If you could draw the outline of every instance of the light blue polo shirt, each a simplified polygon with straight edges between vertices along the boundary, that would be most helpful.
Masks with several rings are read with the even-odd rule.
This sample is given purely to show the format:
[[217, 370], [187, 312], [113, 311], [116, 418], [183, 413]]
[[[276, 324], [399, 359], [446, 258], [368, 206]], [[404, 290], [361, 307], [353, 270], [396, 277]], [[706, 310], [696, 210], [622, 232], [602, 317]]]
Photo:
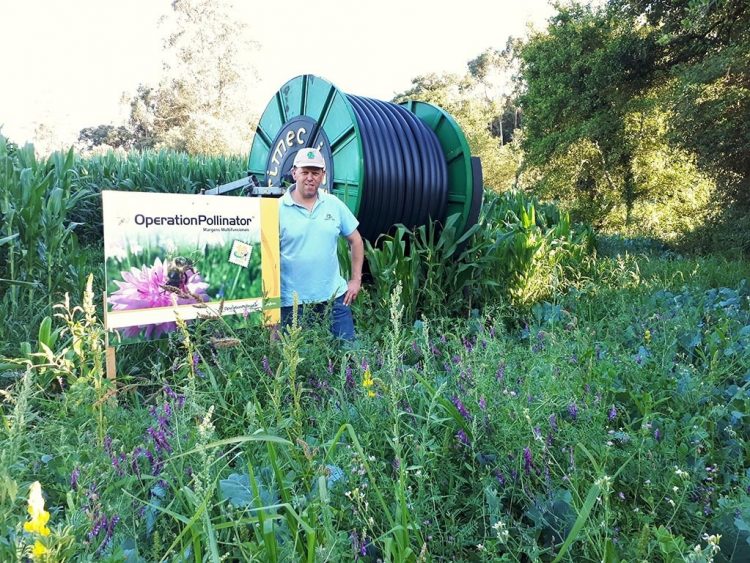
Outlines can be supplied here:
[[281, 274], [281, 306], [292, 306], [294, 292], [298, 294], [298, 303], [320, 303], [341, 295], [347, 291], [347, 282], [340, 273], [337, 250], [339, 236], [350, 236], [359, 224], [356, 218], [344, 203], [333, 195], [319, 191], [317, 200], [311, 212], [294, 201], [289, 190], [283, 195], [279, 207]]

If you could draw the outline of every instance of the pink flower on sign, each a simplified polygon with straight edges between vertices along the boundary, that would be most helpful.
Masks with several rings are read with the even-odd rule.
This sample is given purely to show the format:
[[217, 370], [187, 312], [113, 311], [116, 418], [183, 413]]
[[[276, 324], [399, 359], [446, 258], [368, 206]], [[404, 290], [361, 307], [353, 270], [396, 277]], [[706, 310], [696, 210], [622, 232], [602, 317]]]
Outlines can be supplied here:
[[[203, 281], [199, 273], [190, 267], [184, 267], [178, 277], [173, 271], [170, 279], [170, 261], [163, 262], [157, 256], [152, 267], [144, 266], [140, 269], [134, 267], [127, 271], [121, 271], [122, 281], [113, 281], [119, 288], [108, 298], [113, 310], [128, 310], [158, 307], [168, 307], [174, 304], [183, 305], [205, 302], [210, 299], [207, 293], [208, 284]], [[137, 337], [141, 330], [145, 328], [144, 338], [155, 339], [167, 332], [175, 331], [176, 327], [174, 321], [141, 326], [133, 326], [122, 329], [123, 337]], [[172, 283], [177, 278], [179, 286]]]

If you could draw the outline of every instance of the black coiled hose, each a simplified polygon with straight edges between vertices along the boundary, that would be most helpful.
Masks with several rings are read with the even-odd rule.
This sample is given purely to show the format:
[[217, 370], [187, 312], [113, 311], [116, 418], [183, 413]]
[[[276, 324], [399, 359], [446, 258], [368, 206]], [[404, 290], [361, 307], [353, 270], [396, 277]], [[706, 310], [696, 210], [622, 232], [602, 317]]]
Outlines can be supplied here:
[[444, 215], [448, 192], [448, 173], [446, 160], [436, 135], [413, 114], [401, 106], [377, 100], [347, 94], [355, 113], [361, 135], [364, 161], [364, 187], [358, 218], [360, 222], [359, 232], [367, 239], [374, 240], [379, 234], [387, 232], [395, 223], [403, 223], [408, 227], [426, 224], [432, 219], [439, 219]]

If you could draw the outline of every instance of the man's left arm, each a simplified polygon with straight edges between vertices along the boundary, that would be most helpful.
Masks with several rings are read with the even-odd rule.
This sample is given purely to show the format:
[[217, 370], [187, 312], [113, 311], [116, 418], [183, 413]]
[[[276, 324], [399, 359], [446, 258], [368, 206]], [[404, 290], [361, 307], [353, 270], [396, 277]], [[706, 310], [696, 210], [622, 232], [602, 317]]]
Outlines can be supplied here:
[[351, 277], [348, 283], [347, 291], [344, 297], [344, 304], [349, 305], [355, 300], [361, 288], [362, 276], [362, 271], [364, 259], [364, 246], [362, 238], [356, 228], [350, 235], [346, 236], [350, 248], [351, 262]]

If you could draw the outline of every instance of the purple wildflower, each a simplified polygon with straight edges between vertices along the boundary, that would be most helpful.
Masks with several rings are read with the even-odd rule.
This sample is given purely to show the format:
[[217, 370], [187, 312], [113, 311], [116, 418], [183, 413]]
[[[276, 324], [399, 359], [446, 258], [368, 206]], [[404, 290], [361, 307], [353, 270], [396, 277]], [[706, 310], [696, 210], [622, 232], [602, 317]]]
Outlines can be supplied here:
[[533, 463], [533, 459], [531, 451], [529, 447], [525, 447], [523, 451], [524, 466], [524, 470], [526, 474], [530, 473], [534, 466]]
[[[188, 269], [190, 273], [178, 289], [182, 295], [170, 290], [165, 290], [169, 280], [169, 261], [162, 262], [158, 256], [152, 266], [144, 265], [140, 270], [134, 267], [120, 273], [123, 280], [114, 282], [119, 288], [108, 298], [113, 310], [145, 309], [156, 307], [171, 307], [174, 299], [178, 305], [194, 304], [197, 298], [202, 302], [208, 301], [209, 297], [206, 291], [208, 286], [197, 272]], [[176, 322], [165, 322], [142, 326], [133, 326], [122, 329], [123, 336], [132, 337], [138, 336], [144, 328], [144, 336], [148, 339], [157, 339], [164, 333], [171, 332], [176, 329]]]
[[140, 466], [138, 462], [139, 458], [143, 456], [144, 450], [140, 445], [133, 450], [131, 454], [131, 469], [134, 474], [140, 477]]
[[614, 404], [613, 404], [608, 414], [608, 419], [610, 422], [614, 420], [617, 416], [618, 415], [617, 410]]
[[557, 419], [556, 414], [554, 414], [554, 413], [550, 415], [549, 420], [549, 424], [551, 428], [553, 431], [557, 431], [558, 429]]
[[654, 439], [658, 442], [660, 442], [662, 438], [661, 432], [659, 428], [656, 428], [654, 431], [653, 435]]
[[464, 339], [464, 347], [467, 352], [467, 353], [471, 353], [473, 351], [473, 347], [474, 347], [470, 339]]
[[497, 381], [502, 383], [505, 377], [505, 367], [506, 367], [504, 362], [501, 362], [499, 365], [495, 375]]
[[80, 476], [80, 471], [76, 466], [71, 473], [70, 481], [70, 485], [71, 489], [76, 490], [78, 489], [78, 480]]
[[364, 372], [365, 371], [369, 368], [369, 364], [366, 358], [363, 358], [361, 361], [361, 368]]
[[353, 389], [355, 386], [355, 382], [353, 377], [352, 370], [351, 366], [347, 366], [345, 372], [345, 384], [348, 389]]
[[102, 521], [96, 535], [97, 535], [101, 529], [104, 529], [105, 535], [100, 545], [94, 554], [101, 554], [111, 541], [113, 536], [115, 527], [121, 518], [116, 514], [109, 519], [105, 516], [102, 517]]
[[166, 433], [160, 429], [155, 429], [152, 427], [147, 428], [147, 432], [152, 439], [156, 447], [156, 451], [158, 452], [161, 450], [167, 453], [172, 453], [172, 448], [168, 441]]
[[459, 364], [461, 363], [461, 359], [458, 355], [454, 355], [452, 358], [452, 362], [455, 364]]
[[536, 343], [532, 347], [532, 352], [537, 353], [543, 350], [545, 346], [544, 341], [545, 337], [545, 333], [542, 331], [538, 331], [536, 338]]
[[505, 476], [503, 474], [500, 470], [495, 470], [494, 474], [498, 482], [501, 486], [504, 486], [506, 482]]
[[466, 433], [462, 429], [457, 432], [455, 436], [459, 443], [465, 446], [470, 446], [470, 441]]
[[568, 413], [572, 420], [577, 420], [578, 414], [578, 408], [575, 402], [574, 402], [569, 405], [567, 409]]
[[93, 540], [97, 536], [98, 536], [102, 528], [106, 527], [107, 523], [107, 519], [106, 515], [101, 515], [94, 519], [92, 527], [87, 536], [89, 540]]
[[482, 411], [485, 411], [487, 407], [487, 403], [485, 398], [483, 394], [478, 401], [479, 406]]
[[472, 420], [472, 416], [468, 410], [462, 402], [459, 397], [454, 395], [451, 399], [456, 408], [463, 417], [468, 420]]
[[97, 484], [94, 482], [90, 484], [90, 485], [86, 493], [88, 505], [89, 505], [98, 499], [98, 491]]
[[459, 374], [459, 379], [464, 383], [468, 385], [473, 385], [474, 381], [473, 372], [472, 368], [467, 366], [465, 370], [461, 370]]
[[265, 354], [262, 359], [262, 366], [264, 370], [264, 372], [269, 376], [273, 378], [274, 374], [270, 366], [270, 363], [268, 358]]
[[155, 477], [160, 475], [164, 468], [164, 460], [160, 458], [156, 458], [155, 462], [152, 467], [151, 475]]
[[173, 391], [169, 385], [165, 385], [163, 389], [163, 391], [169, 399], [177, 399], [177, 394]]
[[111, 457], [112, 455], [112, 440], [111, 436], [107, 435], [106, 435], [104, 439], [103, 446], [106, 453]]
[[111, 458], [112, 465], [115, 471], [118, 476], [124, 476], [126, 472], [122, 469], [121, 465], [126, 459], [125, 453], [120, 453], [119, 455], [113, 456]]

